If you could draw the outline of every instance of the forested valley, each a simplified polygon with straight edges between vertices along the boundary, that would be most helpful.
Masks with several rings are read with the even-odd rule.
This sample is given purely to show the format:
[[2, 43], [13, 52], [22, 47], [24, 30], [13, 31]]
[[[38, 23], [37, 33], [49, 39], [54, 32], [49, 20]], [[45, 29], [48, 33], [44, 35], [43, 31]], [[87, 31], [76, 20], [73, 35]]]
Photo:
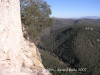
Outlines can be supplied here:
[[[51, 13], [52, 13], [50, 7], [45, 1], [41, 0], [21, 0], [21, 14], [22, 24], [23, 24], [27, 31], [27, 33], [23, 35], [27, 40], [27, 36], [29, 37], [31, 42], [35, 42], [36, 46], [38, 47], [41, 54], [43, 66], [47, 69], [49, 69], [52, 74], [53, 75], [100, 75], [100, 19], [89, 19], [85, 18], [81, 19], [67, 19], [50, 17]], [[68, 69], [76, 69], [76, 71], [64, 71]], [[61, 69], [61, 71], [59, 70], [57, 69]]]

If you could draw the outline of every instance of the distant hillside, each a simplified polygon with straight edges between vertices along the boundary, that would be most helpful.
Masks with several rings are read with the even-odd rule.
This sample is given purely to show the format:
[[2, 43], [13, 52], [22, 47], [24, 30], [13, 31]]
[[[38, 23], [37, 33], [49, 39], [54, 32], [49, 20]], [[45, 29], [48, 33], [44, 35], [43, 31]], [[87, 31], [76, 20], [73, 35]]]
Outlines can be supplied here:
[[83, 18], [94, 19], [100, 19], [100, 16], [87, 16], [83, 17], [80, 18]]
[[82, 72], [81, 70], [81, 72], [86, 75], [99, 75], [100, 73], [100, 28], [99, 26], [85, 25], [75, 25], [73, 26], [65, 27], [58, 29], [54, 31], [52, 31], [52, 33], [50, 35], [44, 36], [41, 40], [42, 43], [39, 45], [41, 49], [47, 50], [52, 53], [59, 57], [60, 60], [66, 63], [69, 63], [70, 65], [70, 67], [75, 68], [86, 68], [87, 70]]
[[99, 25], [100, 27], [100, 19], [91, 19], [87, 18], [79, 19], [65, 19], [61, 18], [57, 18], [56, 17], [55, 22], [53, 26], [51, 26], [51, 30], [53, 30], [67, 26], [72, 25], [79, 25], [83, 24], [88, 25]]
[[[67, 71], [63, 71], [63, 69], [71, 68], [69, 66], [68, 68], [68, 64], [63, 62], [58, 59], [58, 57], [46, 50], [44, 50], [40, 49], [41, 56], [43, 65], [45, 66], [45, 68], [49, 70], [52, 74], [53, 75], [84, 75], [82, 74], [77, 72]], [[62, 69], [62, 71], [57, 70], [59, 69]]]

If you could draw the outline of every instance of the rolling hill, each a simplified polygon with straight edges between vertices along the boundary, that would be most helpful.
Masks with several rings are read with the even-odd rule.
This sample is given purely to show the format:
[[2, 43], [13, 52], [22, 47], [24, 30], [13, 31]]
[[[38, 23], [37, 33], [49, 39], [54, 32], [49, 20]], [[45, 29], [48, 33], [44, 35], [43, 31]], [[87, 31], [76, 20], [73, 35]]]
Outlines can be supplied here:
[[87, 25], [93, 25], [100, 26], [100, 19], [96, 19], [88, 18], [74, 19], [65, 19], [61, 18], [57, 18], [56, 17], [55, 22], [53, 26], [51, 26], [51, 31], [54, 30], [64, 27], [71, 25], [84, 25], [82, 24]]
[[[81, 71], [78, 71], [82, 73], [82, 74], [89, 75], [99, 75], [100, 73], [100, 28], [99, 26], [91, 25], [86, 25], [82, 24], [84, 25], [73, 25], [65, 27], [60, 28], [52, 31], [50, 35], [46, 35], [41, 38], [41, 43], [39, 45], [40, 48], [51, 53], [59, 58], [59, 60], [63, 62], [64, 63], [70, 64], [69, 65], [69, 67], [78, 69], [81, 69]], [[85, 70], [85, 71], [83, 70], [84, 68]], [[64, 74], [59, 74], [62, 75]]]

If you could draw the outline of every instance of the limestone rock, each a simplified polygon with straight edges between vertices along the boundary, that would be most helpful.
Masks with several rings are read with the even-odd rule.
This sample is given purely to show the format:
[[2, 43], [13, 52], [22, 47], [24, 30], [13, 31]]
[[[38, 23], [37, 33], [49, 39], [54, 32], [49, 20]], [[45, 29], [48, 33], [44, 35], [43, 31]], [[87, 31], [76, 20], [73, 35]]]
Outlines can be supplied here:
[[20, 7], [19, 0], [0, 0], [0, 75], [47, 75], [51, 74], [43, 67], [41, 60], [40, 55], [36, 47], [33, 43], [31, 43], [25, 39], [24, 38], [23, 36], [21, 23], [20, 18]]

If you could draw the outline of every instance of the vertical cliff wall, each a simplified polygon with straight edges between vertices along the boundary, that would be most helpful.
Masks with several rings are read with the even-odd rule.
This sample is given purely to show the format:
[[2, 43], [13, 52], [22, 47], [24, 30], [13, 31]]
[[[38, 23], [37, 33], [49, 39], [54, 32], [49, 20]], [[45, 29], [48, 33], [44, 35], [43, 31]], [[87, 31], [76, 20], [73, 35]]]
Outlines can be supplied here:
[[41, 74], [45, 75], [49, 75], [49, 72], [45, 70], [41, 62], [40, 54], [39, 53], [36, 47], [33, 43], [31, 43], [23, 38], [22, 28], [21, 24], [20, 13], [20, 5], [19, 0], [0, 0], [0, 75], [43, 75]]

